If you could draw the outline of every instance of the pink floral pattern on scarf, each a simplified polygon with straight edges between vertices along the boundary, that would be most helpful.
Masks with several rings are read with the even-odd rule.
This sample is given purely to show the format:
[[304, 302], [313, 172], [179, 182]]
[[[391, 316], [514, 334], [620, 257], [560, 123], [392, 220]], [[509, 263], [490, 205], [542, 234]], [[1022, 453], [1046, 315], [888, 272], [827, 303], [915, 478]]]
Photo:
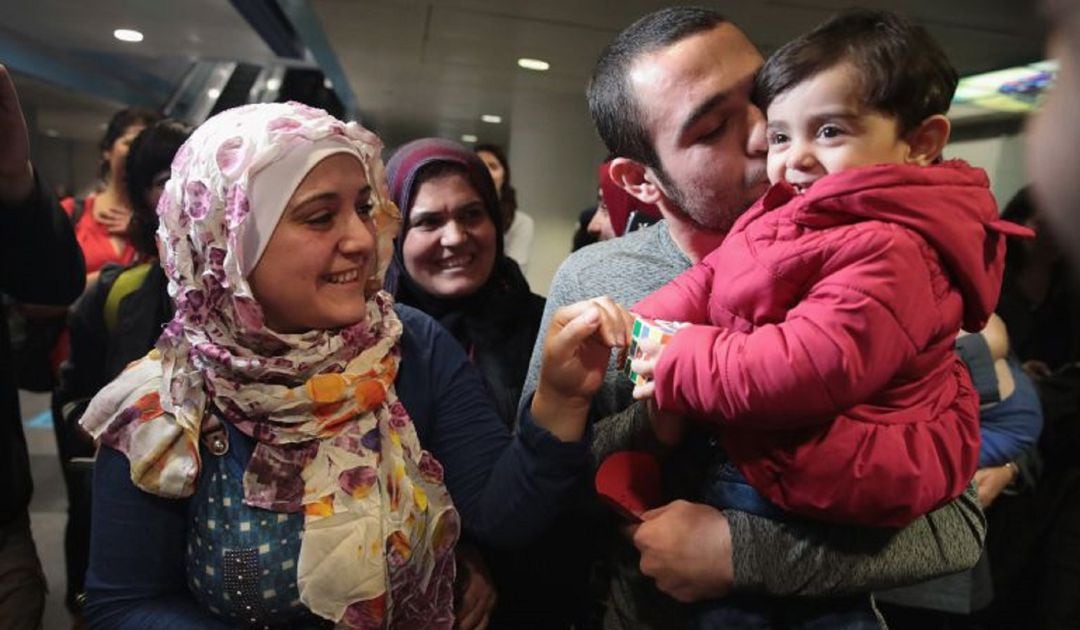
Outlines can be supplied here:
[[[212, 407], [257, 443], [243, 479], [245, 503], [268, 510], [305, 513], [305, 528], [298, 565], [300, 599], [315, 613], [350, 628], [449, 627], [453, 624], [453, 548], [461, 526], [443, 481], [442, 468], [419, 444], [415, 429], [394, 391], [402, 327], [381, 284], [401, 216], [387, 194], [378, 137], [354, 123], [346, 124], [317, 109], [295, 103], [250, 105], [223, 112], [203, 124], [179, 151], [159, 206], [165, 270], [177, 311], [149, 356], [133, 364], [94, 398], [81, 423], [99, 441], [128, 455], [133, 483], [143, 490], [164, 497], [191, 497], [200, 470], [199, 439], [204, 417]], [[379, 269], [368, 283], [367, 318], [345, 329], [279, 335], [265, 327], [262, 311], [241, 271], [242, 230], [252, 212], [248, 195], [251, 179], [267, 164], [332, 136], [345, 140], [360, 158], [373, 191]]]

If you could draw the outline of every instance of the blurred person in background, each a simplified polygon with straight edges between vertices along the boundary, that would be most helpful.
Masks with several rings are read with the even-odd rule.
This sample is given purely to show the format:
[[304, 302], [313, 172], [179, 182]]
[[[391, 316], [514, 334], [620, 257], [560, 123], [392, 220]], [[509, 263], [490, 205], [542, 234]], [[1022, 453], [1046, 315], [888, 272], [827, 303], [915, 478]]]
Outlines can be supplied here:
[[102, 267], [108, 263], [127, 265], [135, 261], [138, 251], [129, 237], [128, 224], [131, 218], [131, 203], [125, 184], [125, 160], [132, 142], [143, 129], [157, 121], [161, 116], [154, 111], [142, 108], [127, 108], [116, 113], [110, 120], [99, 145], [101, 156], [99, 175], [104, 185], [102, 189], [80, 201], [73, 198], [63, 200], [64, 207], [71, 217], [86, 263], [89, 283], [95, 281]]
[[509, 163], [502, 148], [494, 144], [480, 144], [473, 148], [490, 172], [499, 202], [505, 249], [506, 255], [515, 260], [524, 274], [531, 256], [535, 230], [535, 220], [527, 213], [518, 210], [516, 191], [512, 185]]
[[1007, 325], [1011, 347], [1028, 372], [1037, 377], [1046, 377], [1067, 364], [1080, 361], [1080, 284], [1064, 253], [1068, 249], [1059, 243], [1060, 236], [1036, 203], [1029, 187], [1018, 191], [1001, 212], [1003, 219], [1032, 228], [1036, 233], [1036, 238], [1032, 240], [1010, 238], [1001, 295], [996, 311]]
[[155, 208], [169, 177], [172, 158], [192, 130], [186, 125], [166, 118], [142, 130], [130, 145], [123, 168], [126, 199], [130, 200], [131, 211], [126, 236], [138, 253], [139, 262], [126, 265], [108, 263], [100, 270], [98, 279], [76, 304], [69, 320], [70, 354], [61, 367], [59, 383], [52, 400], [53, 422], [68, 499], [68, 522], [65, 530], [66, 604], [72, 613], [78, 614], [87, 566], [90, 536], [91, 482], [89, 471], [80, 468], [75, 458], [91, 458], [95, 446], [76, 424], [90, 399], [132, 362], [142, 357], [154, 346], [163, 326], [173, 315], [173, 306], [167, 291], [167, 279], [159, 263], [156, 234], [159, 223]]
[[586, 231], [592, 238], [592, 242], [597, 242], [610, 239], [616, 236], [613, 226], [609, 208], [602, 187], [598, 189], [597, 198], [598, 203], [586, 226]]
[[594, 216], [599, 211], [600, 194], [598, 189], [597, 196], [597, 205], [586, 208], [579, 213], [575, 230], [572, 239], [571, 253], [591, 244], [597, 242], [597, 238], [588, 230]]
[[[1038, 518], [1037, 527], [1025, 526], [1035, 547], [1024, 555], [1035, 562], [1024, 566], [1016, 585], [1027, 592], [1018, 599], [1030, 604], [1025, 625], [1043, 628], [1080, 628], [1080, 544], [1080, 466], [1076, 456], [1080, 444], [1080, 366], [1070, 362], [1056, 372], [1037, 380], [1045, 417], [1045, 428], [1041, 444], [1047, 467], [1033, 508]], [[1060, 62], [1055, 83], [1040, 111], [1031, 117], [1027, 129], [1027, 165], [1032, 184], [1032, 196], [1059, 250], [1072, 266], [1071, 277], [1080, 277], [1080, 183], [1075, 168], [1080, 152], [1080, 19], [1080, 4], [1072, 0], [1044, 0], [1042, 7], [1051, 31], [1046, 55]]]
[[1034, 187], [1034, 195], [1057, 231], [1060, 242], [1066, 245], [1064, 249], [1074, 265], [1080, 267], [1080, 178], [1076, 177], [1075, 166], [1080, 148], [1080, 118], [1076, 115], [1080, 108], [1080, 4], [1073, 0], [1044, 0], [1044, 12], [1052, 31], [1047, 48], [1047, 56], [1059, 60], [1059, 67], [1054, 86], [1039, 113], [1032, 117], [1027, 134], [1027, 156], [1028, 168]]
[[631, 195], [615, 182], [610, 173], [610, 159], [601, 164], [598, 170], [600, 197], [607, 216], [596, 229], [600, 240], [618, 237], [659, 221], [662, 215], [655, 204], [645, 203]]
[[[47, 185], [30, 165], [27, 129], [14, 86], [6, 69], [0, 65], [0, 232], [0, 290], [24, 301], [61, 307], [75, 300], [83, 289], [85, 280], [84, 264], [70, 223]], [[32, 488], [28, 451], [22, 428], [7, 321], [5, 316], [0, 324], [0, 475], [3, 479], [0, 492], [0, 627], [16, 630], [32, 630], [40, 627], [44, 605], [46, 585], [30, 529], [28, 509]]]
[[[148, 125], [161, 118], [155, 111], [139, 108], [128, 108], [117, 112], [111, 119], [99, 144], [101, 153], [99, 172], [104, 187], [82, 200], [71, 198], [62, 199], [61, 204], [69, 216], [85, 261], [88, 287], [93, 285], [103, 266], [109, 263], [127, 265], [135, 262], [139, 254], [128, 235], [128, 225], [131, 215], [130, 203], [124, 184], [124, 163], [130, 143]], [[17, 312], [24, 322], [24, 333], [18, 345], [17, 358], [19, 386], [23, 389], [40, 392], [50, 391], [56, 384], [56, 376], [60, 365], [67, 357], [69, 346], [66, 324], [67, 308], [29, 303], [17, 305]]]

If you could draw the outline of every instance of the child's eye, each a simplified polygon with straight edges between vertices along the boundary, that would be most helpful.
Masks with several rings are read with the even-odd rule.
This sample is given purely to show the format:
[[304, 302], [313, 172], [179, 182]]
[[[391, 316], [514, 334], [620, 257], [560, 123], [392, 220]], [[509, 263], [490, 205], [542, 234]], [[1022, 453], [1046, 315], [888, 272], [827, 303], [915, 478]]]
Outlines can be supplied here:
[[787, 135], [783, 133], [777, 132], [769, 133], [768, 140], [769, 145], [777, 145], [786, 143], [789, 139]]
[[375, 205], [369, 201], [365, 201], [365, 202], [357, 204], [355, 208], [358, 215], [362, 217], [369, 217]]
[[835, 125], [824, 125], [819, 131], [818, 136], [827, 139], [835, 138], [842, 135], [843, 131], [841, 128]]

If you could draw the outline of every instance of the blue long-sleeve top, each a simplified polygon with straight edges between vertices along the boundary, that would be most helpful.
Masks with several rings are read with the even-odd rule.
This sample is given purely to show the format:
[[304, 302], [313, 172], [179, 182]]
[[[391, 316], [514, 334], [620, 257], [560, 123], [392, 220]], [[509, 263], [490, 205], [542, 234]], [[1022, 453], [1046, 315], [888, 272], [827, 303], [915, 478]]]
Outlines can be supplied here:
[[[562, 499], [572, 491], [579, 476], [589, 469], [587, 439], [566, 444], [536, 425], [526, 407], [520, 415], [518, 433], [512, 436], [485, 393], [480, 376], [455, 340], [433, 320], [417, 310], [400, 305], [395, 307], [404, 325], [401, 367], [395, 384], [397, 393], [413, 420], [422, 446], [433, 454], [444, 467], [446, 484], [469, 537], [503, 547], [522, 544], [540, 534], [562, 507]], [[197, 491], [194, 499], [170, 500], [144, 493], [131, 483], [128, 459], [114, 449], [101, 448], [95, 468], [90, 564], [86, 582], [88, 601], [84, 613], [92, 628], [213, 628], [230, 626], [196, 602], [189, 588], [185, 557], [196, 505], [208, 493]], [[222, 459], [229, 469], [244, 470], [254, 445], [251, 439], [228, 426], [230, 447]], [[202, 490], [207, 481], [206, 456], [199, 484]], [[285, 515], [295, 523], [303, 522], [300, 513]]]
[[1000, 466], [1017, 458], [1021, 452], [1033, 447], [1038, 440], [1043, 426], [1042, 408], [1034, 383], [1014, 358], [1010, 357], [1007, 362], [1015, 384], [1014, 392], [1004, 400], [980, 411], [980, 449], [979, 468]]

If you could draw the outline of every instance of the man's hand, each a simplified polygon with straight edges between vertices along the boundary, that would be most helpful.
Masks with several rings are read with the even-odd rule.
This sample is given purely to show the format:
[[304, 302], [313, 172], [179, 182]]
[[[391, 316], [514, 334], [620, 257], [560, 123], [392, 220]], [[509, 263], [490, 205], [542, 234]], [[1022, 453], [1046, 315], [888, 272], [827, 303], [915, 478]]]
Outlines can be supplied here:
[[0, 204], [9, 205], [16, 205], [27, 199], [33, 190], [33, 173], [29, 160], [29, 145], [26, 124], [12, 80], [6, 68], [0, 64]]
[[627, 342], [627, 320], [632, 321], [632, 315], [609, 298], [601, 297], [562, 307], [554, 313], [545, 338], [541, 368], [537, 389], [532, 404], [532, 412], [536, 422], [564, 441], [577, 441], [583, 434], [592, 397], [602, 384], [609, 363], [611, 348], [625, 346]]
[[1011, 463], [1002, 466], [977, 469], [974, 477], [981, 506], [986, 510], [996, 499], [1015, 479], [1017, 472], [1016, 465]]
[[677, 501], [642, 514], [644, 520], [633, 533], [633, 542], [641, 554], [640, 567], [642, 573], [654, 579], [658, 588], [677, 600], [686, 603], [724, 596], [730, 591], [734, 578], [730, 528], [726, 518], [722, 512], [707, 505]]
[[455, 551], [458, 573], [455, 582], [455, 628], [461, 630], [484, 630], [488, 625], [497, 600], [497, 594], [493, 581], [481, 556], [477, 550], [468, 544], [459, 544]]

